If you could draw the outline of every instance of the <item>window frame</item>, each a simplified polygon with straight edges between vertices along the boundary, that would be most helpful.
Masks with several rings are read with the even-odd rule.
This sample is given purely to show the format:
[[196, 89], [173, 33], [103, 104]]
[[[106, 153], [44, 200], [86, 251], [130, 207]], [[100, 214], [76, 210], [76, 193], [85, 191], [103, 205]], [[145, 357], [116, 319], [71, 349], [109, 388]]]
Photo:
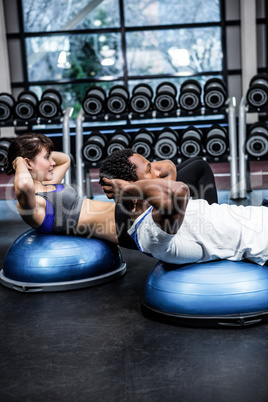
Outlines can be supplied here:
[[[109, 28], [56, 31], [32, 32], [28, 32], [24, 30], [23, 9], [23, 0], [17, 0], [17, 4], [19, 27], [19, 33], [7, 33], [7, 40], [16, 39], [20, 41], [20, 45], [22, 57], [22, 71], [23, 79], [18, 82], [12, 82], [11, 86], [13, 90], [31, 90], [35, 87], [46, 86], [51, 88], [56, 85], [59, 88], [64, 85], [81, 84], [86, 84], [88, 89], [91, 85], [96, 85], [107, 82], [116, 85], [122, 82], [128, 90], [130, 85], [135, 81], [141, 82], [148, 80], [161, 80], [166, 81], [173, 78], [179, 79], [177, 74], [133, 75], [128, 75], [126, 36], [127, 32], [160, 30], [175, 29], [195, 28], [210, 27], [217, 27], [221, 28], [222, 57], [222, 70], [201, 72], [190, 75], [180, 75], [179, 78], [183, 80], [197, 78], [201, 76], [214, 77], [221, 76], [226, 85], [228, 75], [232, 74], [236, 75], [242, 72], [239, 70], [231, 71], [227, 69], [226, 34], [226, 27], [230, 25], [240, 25], [240, 21], [227, 21], [225, 13], [225, 0], [220, 0], [220, 21], [216, 22], [208, 22], [166, 25], [133, 26], [129, 27], [125, 26], [124, 13], [124, 0], [119, 0], [120, 27]], [[114, 76], [112, 80], [99, 77], [94, 77], [71, 79], [56, 80], [30, 81], [28, 76], [27, 61], [26, 39], [32, 37], [73, 35], [90, 34], [104, 34], [107, 33], [120, 33], [122, 46], [123, 76]], [[160, 127], [164, 125], [174, 125], [172, 122], [176, 121], [176, 125], [185, 125], [188, 118], [184, 118], [180, 121], [176, 118], [171, 118], [171, 122], [166, 123], [160, 119], [156, 119], [152, 122], [147, 120], [133, 121], [128, 118], [124, 121], [115, 122], [114, 129], [119, 126], [130, 127]], [[109, 121], [106, 122], [93, 123], [93, 129], [103, 130], [108, 129]], [[189, 118], [190, 124], [207, 124], [202, 117], [197, 116], [193, 119]], [[60, 132], [61, 128], [52, 129], [49, 125], [41, 130], [47, 132]], [[223, 115], [219, 115], [219, 121], [227, 120]], [[75, 132], [72, 123], [71, 132]], [[212, 122], [215, 122], [215, 115]], [[86, 123], [85, 130], [88, 128]]]
[[191, 76], [186, 76], [180, 75], [180, 78], [194, 78], [200, 76], [214, 76], [221, 75], [226, 82], [227, 76], [226, 43], [225, 32], [226, 27], [225, 12], [225, 0], [220, 0], [220, 9], [221, 21], [217, 22], [164, 25], [136, 26], [126, 27], [124, 17], [124, 4], [123, 0], [119, 0], [120, 24], [120, 28], [108, 28], [75, 30], [55, 31], [33, 32], [26, 32], [24, 28], [23, 13], [23, 7], [22, 0], [17, 0], [19, 25], [20, 33], [7, 33], [7, 39], [19, 39], [22, 57], [23, 75], [23, 80], [20, 82], [12, 82], [12, 88], [19, 88], [23, 87], [26, 91], [30, 87], [44, 85], [57, 85], [79, 83], [95, 84], [99, 82], [105, 82], [106, 80], [100, 77], [91, 77], [80, 79], [73, 79], [34, 81], [30, 81], [28, 77], [26, 43], [27, 38], [35, 37], [72, 35], [91, 34], [120, 33], [121, 35], [123, 67], [123, 75], [113, 77], [113, 82], [123, 81], [125, 86], [128, 87], [128, 82], [135, 80], [141, 81], [151, 79], [165, 79], [177, 77], [175, 74], [133, 75], [128, 74], [126, 41], [126, 34], [130, 32], [145, 31], [163, 31], [173, 29], [180, 29], [210, 27], [220, 27], [221, 31], [222, 51], [223, 55], [222, 62], [223, 70], [215, 71], [210, 71], [192, 74]]

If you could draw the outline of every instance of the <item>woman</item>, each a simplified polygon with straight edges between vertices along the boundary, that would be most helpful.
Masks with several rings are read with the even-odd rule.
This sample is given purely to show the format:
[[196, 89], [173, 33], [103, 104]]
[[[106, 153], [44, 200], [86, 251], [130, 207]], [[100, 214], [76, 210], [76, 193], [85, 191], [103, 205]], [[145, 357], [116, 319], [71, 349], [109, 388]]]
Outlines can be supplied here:
[[63, 153], [53, 151], [54, 147], [52, 141], [47, 137], [41, 134], [30, 133], [21, 135], [11, 142], [6, 163], [6, 174], [15, 173], [14, 184], [18, 211], [25, 222], [42, 233], [70, 234], [99, 237], [118, 244], [115, 221], [115, 203], [95, 201], [80, 198], [72, 187], [60, 184], [70, 164], [70, 157]]

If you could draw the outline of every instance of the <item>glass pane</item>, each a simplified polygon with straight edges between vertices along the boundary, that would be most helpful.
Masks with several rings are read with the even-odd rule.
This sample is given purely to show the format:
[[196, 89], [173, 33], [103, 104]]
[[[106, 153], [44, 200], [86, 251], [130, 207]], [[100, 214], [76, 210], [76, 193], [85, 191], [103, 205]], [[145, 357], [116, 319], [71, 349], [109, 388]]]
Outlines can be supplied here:
[[40, 101], [42, 94], [44, 90], [52, 88], [56, 90], [61, 94], [62, 100], [62, 107], [64, 111], [68, 107], [73, 107], [74, 111], [72, 116], [72, 120], [76, 118], [82, 106], [82, 102], [89, 88], [93, 86], [97, 86], [105, 90], [107, 97], [110, 89], [115, 85], [123, 85], [123, 81], [109, 81], [111, 82], [93, 83], [91, 84], [77, 83], [62, 85], [53, 85], [45, 86], [47, 85], [39, 86], [31, 86], [30, 89], [32, 91], [36, 94]]
[[23, 12], [25, 32], [56, 31], [95, 28], [119, 27], [120, 21], [118, 0], [67, 0], [23, 0]]
[[121, 44], [121, 38], [120, 34], [112, 33], [113, 34], [91, 35], [79, 35], [26, 38], [27, 54], [27, 60], [29, 81], [57, 80], [74, 78], [108, 77], [122, 75], [123, 71]]
[[128, 71], [129, 75], [171, 74], [182, 75], [190, 75], [207, 71], [213, 71], [222, 70], [221, 29], [216, 27], [210, 28], [200, 28], [158, 31], [132, 32], [127, 33], [127, 55]]
[[220, 0], [171, 0], [167, 1], [159, 0], [143, 0], [139, 1], [135, 0], [124, 0], [125, 14], [125, 22], [126, 26], [146, 26], [157, 25], [180, 24], [210, 22], [220, 22]]

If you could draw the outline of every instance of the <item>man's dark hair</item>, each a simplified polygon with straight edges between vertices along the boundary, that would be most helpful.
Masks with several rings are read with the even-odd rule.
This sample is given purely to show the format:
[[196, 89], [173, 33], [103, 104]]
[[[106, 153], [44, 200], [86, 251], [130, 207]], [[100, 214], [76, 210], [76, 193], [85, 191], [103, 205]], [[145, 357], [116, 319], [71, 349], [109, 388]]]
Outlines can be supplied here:
[[110, 179], [120, 179], [128, 181], [137, 181], [138, 177], [136, 172], [137, 166], [129, 161], [129, 157], [133, 156], [134, 152], [131, 149], [127, 148], [126, 149], [115, 151], [110, 155], [103, 161], [99, 171], [100, 180], [100, 184], [102, 184], [102, 177], [106, 177]]

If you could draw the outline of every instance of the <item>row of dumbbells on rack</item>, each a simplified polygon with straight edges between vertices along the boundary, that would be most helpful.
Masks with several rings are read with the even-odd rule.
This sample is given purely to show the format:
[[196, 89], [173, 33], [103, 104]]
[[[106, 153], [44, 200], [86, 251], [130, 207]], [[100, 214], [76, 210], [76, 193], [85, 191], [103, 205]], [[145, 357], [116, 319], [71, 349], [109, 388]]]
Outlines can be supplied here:
[[[186, 159], [197, 156], [206, 157], [211, 160], [217, 162], [229, 155], [229, 148], [228, 133], [225, 127], [214, 123], [211, 127], [204, 129], [190, 126], [183, 130], [178, 131], [167, 127], [158, 132], [141, 129], [136, 133], [128, 133], [122, 130], [116, 130], [113, 134], [107, 135], [96, 131], [91, 133], [86, 139], [82, 148], [82, 155], [84, 162], [91, 164], [97, 164], [114, 151], [126, 148], [132, 148], [135, 153], [139, 153], [148, 159]], [[260, 160], [268, 158], [268, 126], [264, 123], [256, 123], [248, 126], [246, 143], [243, 145], [250, 160]]]
[[155, 159], [159, 160], [168, 159], [178, 162], [179, 158], [186, 159], [197, 156], [208, 156], [217, 160], [228, 154], [228, 135], [226, 129], [218, 124], [214, 124], [208, 129], [202, 130], [193, 126], [190, 126], [183, 130], [174, 130], [167, 127], [158, 132], [153, 132], [146, 129], [141, 129], [137, 132], [126, 132], [122, 130], [117, 130], [112, 134], [103, 134], [97, 131], [92, 132], [85, 140], [81, 151], [84, 162], [93, 166], [98, 164], [107, 156], [115, 151], [130, 147], [135, 152], [150, 160]]
[[[213, 124], [210, 128], [202, 129], [192, 126], [182, 130], [174, 130], [168, 127], [161, 130], [152, 132], [145, 129], [141, 129], [137, 132], [126, 132], [123, 130], [117, 130], [112, 134], [103, 134], [98, 131], [93, 131], [90, 135], [86, 136], [81, 152], [84, 162], [93, 166], [98, 164], [108, 155], [117, 150], [128, 148], [132, 148], [134, 152], [138, 153], [149, 159], [170, 159], [176, 162], [179, 158], [186, 159], [197, 156], [207, 157], [215, 161], [221, 161], [229, 155], [228, 134], [226, 128], [217, 124]], [[264, 123], [256, 123], [248, 126], [246, 143], [244, 145], [248, 158], [254, 160], [268, 159], [268, 126]], [[0, 138], [0, 171], [3, 171], [3, 162], [7, 155], [9, 146], [12, 138], [3, 138]]]
[[43, 92], [40, 101], [34, 91], [25, 91], [21, 92], [16, 101], [13, 96], [7, 93], [0, 93], [0, 123], [5, 124], [10, 121], [12, 126], [15, 121], [30, 122], [34, 120], [38, 123], [38, 118], [42, 124], [42, 119], [48, 122], [61, 117], [63, 113], [62, 108], [62, 98], [60, 93], [53, 89], [48, 89]]
[[[225, 83], [221, 79], [215, 78], [211, 78], [205, 84], [203, 89], [198, 81], [193, 79], [186, 80], [181, 86], [178, 98], [178, 90], [174, 84], [167, 82], [163, 82], [159, 84], [154, 95], [152, 88], [146, 84], [139, 84], [134, 87], [131, 96], [127, 88], [121, 85], [116, 85], [112, 87], [108, 94], [100, 87], [94, 86], [88, 90], [82, 102], [82, 106], [86, 116], [97, 119], [98, 117], [108, 115], [120, 116], [126, 113], [134, 114], [136, 116], [144, 116], [155, 111], [155, 117], [162, 117], [163, 115], [178, 112], [187, 114], [196, 113], [194, 114], [215, 113], [222, 113], [226, 105], [228, 95]], [[264, 74], [258, 74], [251, 79], [246, 96], [249, 107], [257, 110], [268, 106], [268, 76]]]
[[114, 116], [121, 116], [127, 113], [132, 117], [145, 116], [154, 112], [156, 118], [161, 116], [179, 112], [202, 114], [207, 109], [216, 113], [222, 113], [227, 99], [227, 91], [225, 83], [221, 79], [215, 78], [208, 80], [205, 84], [203, 90], [199, 82], [193, 79], [186, 80], [181, 86], [179, 96], [177, 88], [175, 85], [169, 82], [162, 82], [156, 89], [155, 95], [150, 85], [142, 83], [135, 86], [131, 95], [126, 87], [122, 85], [116, 85], [111, 88], [108, 94], [100, 87], [96, 86], [92, 87], [87, 91], [82, 103], [82, 106], [86, 116], [97, 120], [99, 117], [108, 118], [109, 115]]
[[[142, 117], [154, 112], [156, 117], [160, 117], [174, 113], [180, 112], [202, 114], [207, 110], [216, 113], [222, 113], [227, 101], [227, 90], [224, 82], [220, 79], [216, 78], [211, 78], [205, 84], [203, 89], [197, 80], [191, 79], [187, 80], [181, 85], [180, 90], [179, 97], [177, 97], [178, 91], [174, 84], [167, 82], [163, 82], [159, 84], [154, 95], [152, 88], [146, 84], [139, 84], [135, 86], [130, 97], [128, 89], [124, 86], [120, 85], [116, 85], [112, 87], [107, 95], [103, 88], [96, 86], [92, 87], [87, 91], [82, 103], [86, 118], [91, 118], [96, 120], [101, 117], [104, 118], [110, 115], [115, 116], [121, 116], [127, 113]], [[34, 91], [24, 91], [20, 93], [16, 101], [12, 95], [7, 93], [0, 93], [0, 123], [5, 123], [8, 121], [20, 120], [25, 122], [34, 119], [44, 119], [49, 122], [54, 119], [62, 116], [62, 98], [60, 93], [54, 89], [48, 89], [43, 91], [40, 101]], [[253, 77], [250, 82], [246, 97], [249, 107], [258, 110], [267, 107], [268, 103], [268, 75], [259, 74]]]
[[[130, 113], [142, 117], [154, 111], [156, 112], [156, 118], [166, 114], [175, 113], [179, 108], [183, 111], [190, 113], [195, 112], [199, 109], [198, 115], [202, 107], [212, 110], [217, 113], [222, 111], [227, 99], [227, 92], [225, 84], [221, 79], [214, 78], [207, 81], [203, 89], [203, 98], [202, 95], [202, 88], [198, 81], [191, 79], [187, 80], [181, 85], [179, 96], [177, 100], [177, 89], [175, 85], [168, 82], [164, 82], [158, 85], [155, 96], [151, 87], [146, 84], [139, 84], [134, 87], [131, 98], [127, 87], [120, 85], [116, 85], [112, 87], [107, 97], [105, 90], [97, 86], [91, 87], [87, 92], [82, 102], [82, 106], [86, 116], [95, 119], [109, 115], [120, 116]], [[5, 123], [8, 121], [20, 120], [24, 122], [39, 118], [49, 121], [62, 116], [62, 98], [60, 93], [54, 89], [48, 89], [43, 92], [40, 101], [34, 91], [25, 91], [21, 92], [16, 101], [11, 94], [5, 93], [0, 93], [0, 123]]]

